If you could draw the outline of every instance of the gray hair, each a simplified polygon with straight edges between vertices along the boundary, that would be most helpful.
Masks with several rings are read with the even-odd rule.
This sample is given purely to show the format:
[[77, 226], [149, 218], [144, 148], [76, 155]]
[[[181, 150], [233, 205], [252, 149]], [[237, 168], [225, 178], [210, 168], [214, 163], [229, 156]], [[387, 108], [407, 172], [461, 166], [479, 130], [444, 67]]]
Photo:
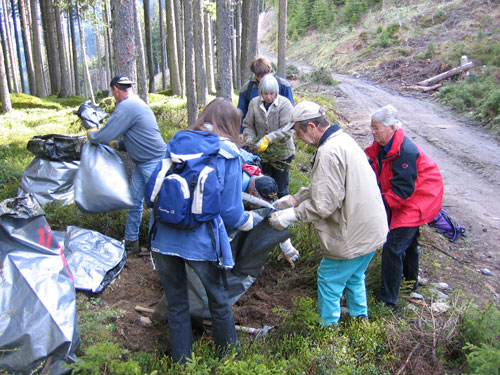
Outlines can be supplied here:
[[279, 85], [277, 79], [271, 74], [266, 74], [261, 80], [259, 84], [259, 95], [261, 95], [264, 93], [273, 93], [278, 94], [279, 89]]
[[388, 127], [394, 125], [395, 129], [401, 128], [401, 123], [398, 117], [398, 113], [397, 109], [393, 106], [389, 104], [377, 110], [371, 114], [371, 121], [384, 124], [384, 126]]

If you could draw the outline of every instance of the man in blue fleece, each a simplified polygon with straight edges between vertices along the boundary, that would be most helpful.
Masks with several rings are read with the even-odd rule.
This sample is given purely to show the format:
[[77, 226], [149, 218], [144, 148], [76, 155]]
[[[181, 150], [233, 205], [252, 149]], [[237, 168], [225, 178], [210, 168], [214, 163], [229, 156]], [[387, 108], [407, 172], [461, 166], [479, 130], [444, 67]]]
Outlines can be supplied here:
[[165, 156], [166, 148], [153, 112], [148, 105], [132, 92], [132, 82], [127, 76], [117, 75], [110, 82], [111, 92], [117, 103], [115, 108], [108, 120], [105, 127], [101, 129], [93, 128], [87, 129], [87, 134], [90, 142], [109, 144], [114, 148], [120, 151], [126, 151], [135, 164], [130, 183], [130, 187], [134, 205], [129, 211], [125, 227], [125, 245], [128, 252], [139, 252], [138, 239], [142, 215], [145, 185], [160, 160]]

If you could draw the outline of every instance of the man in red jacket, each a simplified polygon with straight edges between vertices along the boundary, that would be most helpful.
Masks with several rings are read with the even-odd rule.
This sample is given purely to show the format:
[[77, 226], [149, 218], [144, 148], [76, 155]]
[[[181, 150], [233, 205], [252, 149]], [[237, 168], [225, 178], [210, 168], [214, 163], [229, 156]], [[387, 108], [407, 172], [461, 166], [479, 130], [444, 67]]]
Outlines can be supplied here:
[[426, 155], [405, 135], [398, 117], [397, 110], [390, 104], [374, 112], [371, 116], [371, 129], [374, 141], [365, 151], [369, 158], [370, 163], [376, 174], [388, 216], [390, 231], [383, 247], [382, 258], [382, 289], [379, 295], [379, 299], [392, 308], [396, 308], [402, 276], [415, 282], [413, 289], [417, 288], [419, 264], [418, 246], [419, 226], [429, 222], [439, 213], [442, 205], [443, 191], [443, 180], [438, 167], [434, 161]]

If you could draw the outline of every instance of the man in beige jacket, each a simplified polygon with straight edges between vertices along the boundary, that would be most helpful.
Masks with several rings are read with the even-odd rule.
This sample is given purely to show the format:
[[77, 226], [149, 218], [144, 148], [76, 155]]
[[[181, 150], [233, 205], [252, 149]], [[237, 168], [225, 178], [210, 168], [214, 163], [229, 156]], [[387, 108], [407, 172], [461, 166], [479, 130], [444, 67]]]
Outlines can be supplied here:
[[377, 248], [384, 244], [388, 231], [387, 218], [375, 176], [363, 151], [352, 138], [336, 124], [330, 125], [326, 118], [324, 109], [314, 102], [303, 101], [293, 109], [290, 122], [284, 130], [294, 129], [298, 139], [317, 148], [314, 154], [310, 186], [301, 188], [296, 194], [286, 196], [275, 202], [275, 206], [282, 209], [271, 216], [270, 224], [281, 231], [297, 220], [314, 225], [318, 232], [323, 258], [318, 269], [318, 309], [324, 325], [337, 323], [341, 314], [340, 302], [344, 289], [346, 289], [346, 301], [350, 316], [357, 317], [367, 317], [368, 313], [365, 283], [365, 272]]

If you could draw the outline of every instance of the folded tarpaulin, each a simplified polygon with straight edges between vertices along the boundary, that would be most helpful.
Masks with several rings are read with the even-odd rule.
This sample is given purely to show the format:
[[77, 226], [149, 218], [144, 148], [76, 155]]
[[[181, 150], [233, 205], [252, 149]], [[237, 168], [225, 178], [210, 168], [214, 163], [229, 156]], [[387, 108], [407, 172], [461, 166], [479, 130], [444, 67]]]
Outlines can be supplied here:
[[19, 196], [29, 193], [33, 194], [36, 200], [43, 206], [50, 202], [56, 201], [66, 205], [73, 203], [75, 195], [74, 190], [74, 180], [80, 164], [80, 160], [55, 161], [39, 157], [35, 157], [22, 173], [17, 194]]
[[123, 243], [115, 239], [106, 236], [98, 232], [73, 226], [68, 226], [66, 233], [63, 247], [68, 266], [74, 279], [75, 288], [81, 290], [85, 290], [97, 293], [101, 292], [105, 286], [109, 284], [122, 270], [127, 258]]
[[53, 236], [41, 207], [31, 195], [8, 199], [0, 202], [0, 271], [1, 277], [0, 300], [0, 369], [10, 373], [30, 374], [36, 369], [44, 369], [47, 374], [54, 375], [70, 373], [69, 369], [63, 368], [64, 364], [76, 361], [76, 351], [80, 343], [80, 337], [77, 324], [75, 288], [61, 247]]

